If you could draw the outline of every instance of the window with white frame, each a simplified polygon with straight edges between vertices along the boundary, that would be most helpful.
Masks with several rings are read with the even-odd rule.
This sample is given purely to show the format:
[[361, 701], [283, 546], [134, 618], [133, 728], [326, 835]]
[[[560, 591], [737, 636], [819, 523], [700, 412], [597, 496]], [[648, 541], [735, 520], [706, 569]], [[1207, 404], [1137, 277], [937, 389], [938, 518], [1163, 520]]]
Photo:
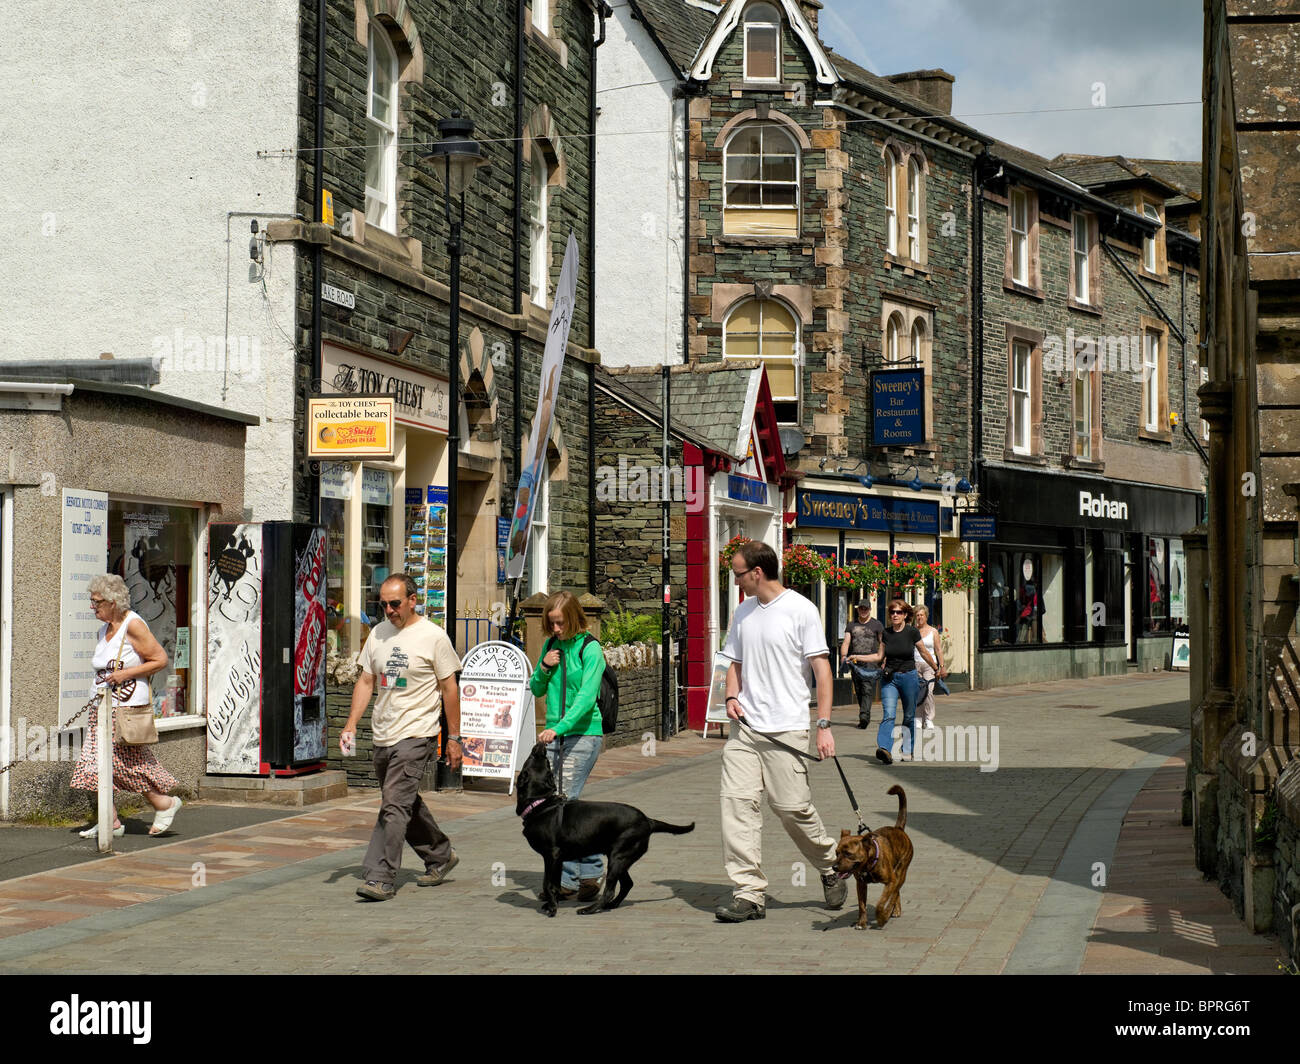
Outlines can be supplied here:
[[724, 150], [724, 213], [723, 232], [732, 235], [750, 235], [797, 236], [799, 229], [799, 148], [792, 136], [777, 123], [752, 122], [742, 125], [731, 134]]
[[1075, 368], [1073, 417], [1074, 423], [1074, 457], [1086, 460], [1092, 459], [1093, 402], [1093, 369], [1080, 366]]
[[1143, 335], [1143, 409], [1145, 429], [1150, 432], [1157, 432], [1161, 430], [1160, 419], [1160, 374], [1159, 358], [1161, 337], [1158, 331], [1147, 329]]
[[914, 157], [909, 159], [907, 170], [907, 223], [908, 243], [907, 256], [917, 262], [922, 261], [921, 236], [921, 205], [923, 174], [918, 161]]
[[396, 186], [398, 107], [397, 101], [398, 79], [397, 54], [386, 31], [372, 20], [369, 32], [365, 206], [366, 224], [396, 233]]
[[764, 362], [778, 420], [782, 423], [799, 424], [800, 361], [799, 324], [795, 314], [780, 301], [751, 299], [742, 303], [732, 310], [724, 323], [724, 358], [760, 359]]
[[1079, 303], [1091, 303], [1090, 270], [1091, 236], [1090, 216], [1077, 212], [1073, 216], [1073, 236], [1074, 298]]
[[780, 81], [780, 15], [775, 7], [766, 3], [751, 4], [744, 14], [744, 81]]
[[1010, 196], [1011, 266], [1011, 277], [1015, 283], [1028, 286], [1030, 282], [1029, 266], [1030, 258], [1030, 212], [1029, 193], [1022, 189], [1013, 189]]
[[540, 145], [534, 142], [532, 149], [530, 217], [530, 299], [536, 306], [547, 307], [549, 290], [549, 231], [548, 226], [549, 166]]
[[885, 346], [884, 356], [887, 363], [897, 363], [902, 361], [901, 335], [903, 328], [903, 320], [901, 315], [894, 314], [889, 317], [886, 327]]
[[552, 0], [532, 0], [531, 12], [533, 28], [543, 34], [550, 34], [550, 26], [549, 7]]
[[[1157, 244], [1159, 233], [1148, 236], [1144, 236], [1142, 248], [1142, 263], [1145, 270], [1150, 273], [1156, 273], [1158, 265]], [[1159, 211], [1153, 204], [1143, 202], [1143, 213], [1150, 220], [1162, 225]]]
[[548, 593], [549, 540], [551, 529], [551, 509], [550, 505], [551, 483], [549, 469], [544, 461], [542, 477], [529, 529], [528, 560], [528, 594]]
[[1032, 349], [1028, 343], [1021, 341], [1014, 341], [1012, 347], [1012, 448], [1015, 454], [1031, 454], [1031, 426], [1032, 404], [1031, 377]]
[[887, 251], [891, 254], [897, 254], [899, 229], [898, 218], [898, 158], [892, 150], [886, 150], [884, 155], [885, 175], [885, 200]]

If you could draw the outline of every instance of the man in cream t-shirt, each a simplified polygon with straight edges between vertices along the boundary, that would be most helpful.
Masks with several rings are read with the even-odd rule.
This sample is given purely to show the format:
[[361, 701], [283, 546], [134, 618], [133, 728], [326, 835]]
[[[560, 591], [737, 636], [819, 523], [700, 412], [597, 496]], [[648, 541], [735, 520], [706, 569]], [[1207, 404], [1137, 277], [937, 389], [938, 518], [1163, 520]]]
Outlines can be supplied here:
[[459, 691], [456, 675], [462, 666], [446, 632], [415, 612], [417, 587], [408, 574], [395, 574], [382, 583], [380, 600], [387, 619], [373, 628], [359, 656], [360, 674], [354, 688], [350, 716], [340, 736], [340, 749], [348, 756], [355, 748], [355, 730], [377, 686], [378, 692], [372, 718], [375, 769], [382, 791], [382, 804], [363, 864], [364, 883], [356, 893], [369, 901], [392, 899], [404, 841], [409, 842], [427, 869], [415, 882], [423, 887], [440, 884], [459, 861], [447, 837], [439, 828], [417, 791], [430, 757], [436, 756], [443, 709], [452, 733], [448, 740], [448, 760], [453, 769], [461, 767], [462, 753], [459, 729]]
[[764, 795], [792, 840], [821, 877], [827, 909], [843, 907], [848, 885], [831, 871], [837, 844], [826, 831], [812, 801], [805, 760], [770, 741], [769, 736], [794, 749], [808, 749], [810, 691], [805, 674], [809, 666], [816, 674], [818, 701], [817, 754], [823, 758], [834, 756], [834, 742], [829, 729], [833, 696], [828, 647], [816, 608], [808, 599], [781, 584], [777, 554], [769, 545], [751, 540], [740, 545], [730, 562], [737, 586], [747, 597], [736, 610], [722, 654], [731, 661], [726, 680], [728, 717], [746, 724], [733, 724], [722, 755], [721, 812], [725, 871], [733, 884], [732, 903], [715, 910], [718, 921], [735, 922], [765, 918], [766, 879], [761, 871], [761, 800]]

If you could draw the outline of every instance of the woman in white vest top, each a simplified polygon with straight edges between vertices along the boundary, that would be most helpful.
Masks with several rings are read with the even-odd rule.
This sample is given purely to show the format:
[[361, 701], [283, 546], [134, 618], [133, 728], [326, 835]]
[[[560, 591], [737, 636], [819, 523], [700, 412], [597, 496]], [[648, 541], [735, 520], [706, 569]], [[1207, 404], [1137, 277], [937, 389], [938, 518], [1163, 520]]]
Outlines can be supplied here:
[[[151, 699], [148, 677], [167, 667], [167, 655], [142, 618], [130, 610], [129, 592], [122, 577], [110, 574], [93, 578], [88, 585], [91, 604], [97, 618], [103, 622], [92, 661], [97, 698], [92, 707], [85, 740], [70, 783], [73, 789], [96, 791], [98, 787], [97, 763], [97, 720], [105, 684], [113, 691], [114, 706], [148, 705]], [[114, 742], [112, 754], [113, 790], [143, 794], [157, 812], [149, 835], [166, 833], [182, 803], [180, 799], [166, 796], [180, 784], [158, 761], [150, 746], [135, 746]], [[113, 836], [122, 836], [126, 830], [114, 811]], [[82, 837], [93, 837], [98, 830], [94, 825], [81, 833]]]
[[943, 662], [938, 629], [928, 624], [928, 608], [919, 604], [914, 611], [914, 624], [921, 635], [921, 643], [931, 655], [938, 667], [937, 672], [926, 663], [918, 651], [914, 655], [920, 680], [924, 691], [924, 699], [918, 702], [916, 713], [917, 726], [921, 729], [933, 729], [935, 710], [933, 681], [936, 675], [942, 678], [948, 674]]

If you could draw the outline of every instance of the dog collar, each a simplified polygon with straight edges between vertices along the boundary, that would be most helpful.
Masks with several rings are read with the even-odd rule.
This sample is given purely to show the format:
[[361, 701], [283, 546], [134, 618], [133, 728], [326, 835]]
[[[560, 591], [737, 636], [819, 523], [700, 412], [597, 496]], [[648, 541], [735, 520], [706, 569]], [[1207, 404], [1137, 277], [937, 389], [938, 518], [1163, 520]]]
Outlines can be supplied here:
[[874, 856], [868, 863], [868, 868], [878, 862], [880, 854], [879, 842], [877, 838], [873, 835], [872, 839], [874, 848]]
[[521, 819], [525, 819], [535, 810], [540, 806], [545, 803], [550, 796], [545, 796], [535, 800], [526, 807], [520, 815]]

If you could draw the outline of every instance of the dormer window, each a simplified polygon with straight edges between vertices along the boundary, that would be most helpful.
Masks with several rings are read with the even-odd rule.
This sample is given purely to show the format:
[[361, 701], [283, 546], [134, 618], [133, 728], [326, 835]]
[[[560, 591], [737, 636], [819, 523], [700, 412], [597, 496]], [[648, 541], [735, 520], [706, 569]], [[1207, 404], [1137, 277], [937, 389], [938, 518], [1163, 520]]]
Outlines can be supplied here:
[[[1160, 257], [1159, 253], [1162, 231], [1158, 230], [1155, 234], [1143, 237], [1142, 252], [1142, 264], [1145, 271], [1151, 274], [1158, 274], [1160, 265]], [[1150, 202], [1143, 202], [1142, 210], [1146, 218], [1163, 227], [1163, 221], [1159, 209]]]
[[779, 57], [781, 20], [777, 9], [769, 3], [757, 3], [750, 6], [744, 13], [744, 80], [752, 82], [778, 82], [780, 78], [780, 61]]

